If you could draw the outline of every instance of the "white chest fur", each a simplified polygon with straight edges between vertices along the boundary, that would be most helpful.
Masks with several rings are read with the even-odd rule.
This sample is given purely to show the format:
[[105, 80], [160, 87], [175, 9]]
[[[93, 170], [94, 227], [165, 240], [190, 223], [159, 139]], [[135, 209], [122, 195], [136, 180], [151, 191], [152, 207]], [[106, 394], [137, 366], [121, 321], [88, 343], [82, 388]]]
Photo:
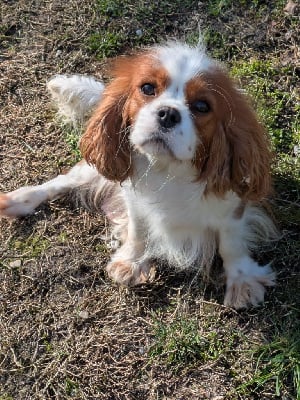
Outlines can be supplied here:
[[208, 196], [204, 195], [205, 187], [205, 182], [195, 182], [196, 175], [193, 166], [189, 163], [168, 162], [168, 164], [158, 164], [149, 162], [145, 157], [141, 157], [136, 164], [137, 165], [136, 174], [129, 185], [124, 186], [125, 195], [129, 211], [133, 217], [143, 225], [142, 231], [146, 232], [149, 251], [155, 256], [166, 258], [171, 262], [181, 266], [191, 263], [208, 252], [206, 248], [210, 248], [209, 254], [215, 250], [216, 234], [221, 221], [232, 216], [234, 210], [239, 203], [238, 197], [231, 192], [222, 200], [212, 195]]

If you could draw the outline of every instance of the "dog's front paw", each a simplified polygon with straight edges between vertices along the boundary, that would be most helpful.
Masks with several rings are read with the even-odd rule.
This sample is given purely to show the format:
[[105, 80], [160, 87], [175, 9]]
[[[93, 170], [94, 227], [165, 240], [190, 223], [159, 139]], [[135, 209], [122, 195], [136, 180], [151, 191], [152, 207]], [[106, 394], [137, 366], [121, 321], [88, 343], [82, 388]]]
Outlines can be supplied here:
[[116, 282], [122, 285], [127, 286], [135, 286], [147, 282], [150, 278], [151, 265], [145, 262], [141, 263], [131, 263], [127, 261], [119, 260], [115, 260], [117, 261], [112, 261], [107, 265], [106, 269], [110, 277]]
[[275, 274], [272, 270], [269, 265], [261, 267], [252, 260], [247, 260], [246, 265], [242, 265], [236, 269], [234, 276], [229, 276], [227, 279], [227, 285], [224, 302], [224, 305], [237, 309], [246, 308], [250, 306], [256, 306], [264, 301], [265, 287], [271, 286], [275, 286]]

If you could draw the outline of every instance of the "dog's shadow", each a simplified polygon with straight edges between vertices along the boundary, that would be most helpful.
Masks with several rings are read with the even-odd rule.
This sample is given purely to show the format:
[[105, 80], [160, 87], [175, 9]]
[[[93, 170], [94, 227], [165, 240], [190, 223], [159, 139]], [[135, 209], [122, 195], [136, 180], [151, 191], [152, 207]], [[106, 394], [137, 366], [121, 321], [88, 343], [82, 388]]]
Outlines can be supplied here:
[[199, 299], [199, 295], [205, 301], [216, 305], [221, 304], [224, 296], [225, 281], [224, 274], [222, 267], [222, 261], [219, 256], [216, 256], [209, 275], [205, 274], [199, 269], [194, 268], [179, 271], [165, 263], [159, 262], [156, 263], [156, 273], [153, 281], [130, 289], [133, 293], [137, 301], [141, 302], [150, 310], [154, 312], [158, 310], [162, 310], [168, 308], [175, 303], [177, 298], [181, 301], [188, 301], [192, 299]]

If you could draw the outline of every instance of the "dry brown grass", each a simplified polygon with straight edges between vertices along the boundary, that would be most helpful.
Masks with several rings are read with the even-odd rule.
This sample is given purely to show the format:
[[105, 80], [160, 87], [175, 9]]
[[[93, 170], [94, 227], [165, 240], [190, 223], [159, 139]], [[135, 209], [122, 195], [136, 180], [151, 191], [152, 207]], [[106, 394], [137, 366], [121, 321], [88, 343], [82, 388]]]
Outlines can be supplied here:
[[[286, 245], [268, 254], [282, 259], [278, 264], [285, 268], [277, 288], [269, 291], [265, 307], [247, 312], [237, 313], [220, 305], [223, 294], [223, 285], [206, 284], [191, 274], [176, 273], [161, 266], [155, 283], [132, 290], [123, 289], [111, 283], [103, 271], [110, 253], [102, 237], [108, 232], [103, 217], [92, 215], [63, 201], [41, 206], [33, 216], [14, 221], [0, 220], [0, 400], [53, 399], [129, 399], [136, 400], [173, 399], [276, 399], [271, 381], [257, 391], [238, 392], [237, 387], [253, 376], [256, 361], [252, 357], [251, 349], [284, 327], [287, 331], [293, 324], [297, 303], [296, 264], [299, 259], [290, 243], [296, 243], [297, 227], [286, 222]], [[64, 131], [55, 120], [44, 83], [55, 73], [83, 73], [106, 77], [104, 62], [88, 52], [85, 42], [100, 22], [109, 26], [113, 21], [105, 21], [95, 14], [92, 0], [62, 2], [54, 0], [9, 0], [1, 2], [0, 46], [0, 191], [8, 191], [22, 185], [39, 183], [56, 175], [66, 166], [74, 163], [75, 157], [65, 141]], [[283, 39], [289, 30], [282, 15], [282, 27], [264, 21], [265, 15], [256, 16], [258, 25], [254, 26], [255, 16], [242, 8], [226, 13], [226, 19], [209, 16], [209, 21], [229, 38], [223, 58], [244, 54], [264, 56], [264, 50], [292, 63], [299, 62], [297, 51]], [[205, 355], [196, 354], [195, 359], [180, 362], [175, 366], [159, 356], [157, 343], [167, 344], [156, 329], [158, 320], [176, 332], [173, 322], [179, 320], [196, 322], [200, 335], [214, 347], [215, 354], [205, 347]], [[206, 25], [207, 2], [190, 2], [191, 8], [186, 13], [168, 16], [171, 25], [166, 29], [157, 23], [157, 36], [164, 38], [167, 31], [174, 35], [189, 37], [197, 28], [198, 21]], [[290, 381], [282, 390], [285, 399], [295, 399]], [[124, 35], [138, 27], [126, 19]], [[295, 28], [290, 28], [291, 44], [297, 35]], [[128, 50], [133, 41], [129, 38], [122, 46]], [[218, 340], [210, 339], [215, 332]], [[259, 32], [258, 39], [252, 39]]]

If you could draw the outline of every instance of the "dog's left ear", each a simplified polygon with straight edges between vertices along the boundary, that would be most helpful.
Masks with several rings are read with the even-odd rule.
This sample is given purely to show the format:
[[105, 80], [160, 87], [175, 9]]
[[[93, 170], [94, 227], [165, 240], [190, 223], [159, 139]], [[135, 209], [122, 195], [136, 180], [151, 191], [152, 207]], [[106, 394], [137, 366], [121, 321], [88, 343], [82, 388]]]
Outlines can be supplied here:
[[125, 105], [129, 95], [129, 83], [126, 77], [116, 77], [107, 87], [104, 92], [102, 99], [98, 107], [95, 111], [89, 122], [86, 130], [81, 140], [80, 145], [81, 152], [86, 161], [96, 167], [100, 174], [110, 180], [114, 181], [123, 182], [131, 173], [131, 153], [130, 148], [127, 116], [125, 110]]
[[271, 183], [270, 180], [270, 170], [271, 154], [267, 135], [263, 127], [259, 122], [246, 96], [234, 87], [230, 79], [224, 75], [222, 82], [218, 88], [219, 93], [224, 87], [222, 95], [226, 101], [224, 102], [226, 111], [217, 120], [217, 129], [210, 141], [206, 153], [206, 158], [202, 168], [202, 178], [207, 179], [207, 191], [212, 191], [220, 195], [225, 194], [228, 190], [232, 190], [245, 200], [259, 201], [269, 195]]
[[255, 201], [259, 201], [265, 198], [270, 194], [271, 182], [270, 166], [271, 162], [271, 155], [269, 139], [263, 125], [259, 122], [255, 113], [250, 105], [249, 101], [243, 93], [236, 91], [236, 107], [233, 111], [234, 114], [232, 124], [223, 127], [225, 133], [232, 148], [232, 156], [231, 175], [233, 190], [243, 198]]

